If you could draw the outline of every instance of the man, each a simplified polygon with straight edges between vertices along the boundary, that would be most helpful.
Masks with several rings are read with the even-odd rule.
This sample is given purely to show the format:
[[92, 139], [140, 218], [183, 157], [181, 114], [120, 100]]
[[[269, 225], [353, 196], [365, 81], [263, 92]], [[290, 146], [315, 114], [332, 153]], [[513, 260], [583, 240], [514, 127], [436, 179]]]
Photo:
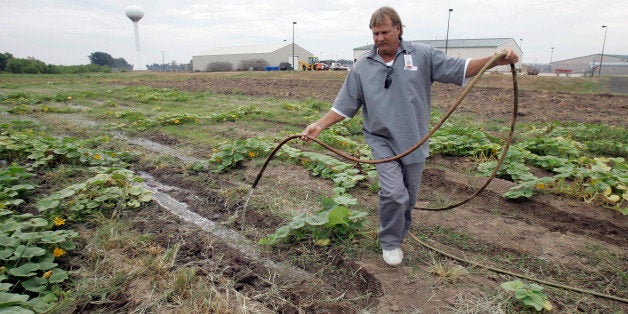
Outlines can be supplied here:
[[[304, 140], [317, 137], [322, 130], [342, 120], [354, 116], [361, 107], [364, 121], [363, 133], [375, 160], [395, 156], [409, 149], [429, 132], [430, 90], [433, 81], [463, 85], [466, 79], [475, 76], [491, 57], [476, 59], [452, 58], [430, 46], [402, 41], [403, 25], [397, 12], [389, 7], [381, 7], [373, 13], [370, 23], [374, 44], [374, 48], [356, 61], [334, 102], [331, 110], [318, 120], [305, 128], [302, 134]], [[380, 222], [379, 239], [385, 263], [398, 266], [404, 258], [400, 246], [411, 225], [411, 212], [416, 202], [421, 181], [425, 161], [429, 154], [428, 145], [423, 146], [397, 161], [376, 165], [379, 178], [379, 218]], [[518, 57], [509, 49], [508, 54], [494, 65], [504, 65], [518, 62]]]

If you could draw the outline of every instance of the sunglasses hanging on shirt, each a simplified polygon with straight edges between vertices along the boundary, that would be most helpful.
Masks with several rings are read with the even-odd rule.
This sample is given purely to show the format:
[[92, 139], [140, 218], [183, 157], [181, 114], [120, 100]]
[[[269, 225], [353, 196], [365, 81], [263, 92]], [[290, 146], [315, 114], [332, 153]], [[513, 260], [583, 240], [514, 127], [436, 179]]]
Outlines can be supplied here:
[[387, 66], [387, 72], [384, 85], [384, 88], [387, 89], [389, 88], [392, 82], [392, 78], [391, 76], [394, 70], [393, 67], [389, 66]]

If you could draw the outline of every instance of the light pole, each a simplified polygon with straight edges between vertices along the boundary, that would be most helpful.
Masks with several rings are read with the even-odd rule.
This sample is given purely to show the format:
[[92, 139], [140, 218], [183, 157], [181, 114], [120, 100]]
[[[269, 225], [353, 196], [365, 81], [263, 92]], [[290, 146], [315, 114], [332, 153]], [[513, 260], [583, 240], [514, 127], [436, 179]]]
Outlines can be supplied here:
[[598, 76], [601, 77], [602, 75], [602, 64], [604, 53], [605, 41], [606, 39], [607, 25], [602, 25], [602, 29], [603, 27], [605, 31], [604, 33], [604, 37], [602, 51], [600, 59], [600, 62]]
[[446, 42], [445, 53], [447, 56], [448, 48], [448, 40], [449, 30], [450, 20], [451, 12], [454, 10], [450, 8], [448, 11], [448, 20], [447, 27]]
[[523, 41], [522, 43], [523, 39], [521, 37], [520, 40], [520, 44], [521, 54], [520, 65], [519, 72], [522, 72], [523, 58]]
[[551, 66], [553, 65], [551, 65], [553, 57], [553, 55], [554, 47], [551, 47], [550, 61], [549, 64], [549, 71], [551, 74]]
[[165, 51], [162, 51], [162, 72], [166, 71], [165, 70]]
[[297, 24], [296, 20], [291, 23], [293, 24], [292, 31], [293, 31], [292, 38], [292, 50], [291, 63], [293, 67], [293, 70], [295, 70], [297, 69], [296, 65], [297, 66], [294, 61], [295, 57], [294, 48], [295, 48], [294, 39], [295, 38], [294, 33], [295, 26], [293, 26]]

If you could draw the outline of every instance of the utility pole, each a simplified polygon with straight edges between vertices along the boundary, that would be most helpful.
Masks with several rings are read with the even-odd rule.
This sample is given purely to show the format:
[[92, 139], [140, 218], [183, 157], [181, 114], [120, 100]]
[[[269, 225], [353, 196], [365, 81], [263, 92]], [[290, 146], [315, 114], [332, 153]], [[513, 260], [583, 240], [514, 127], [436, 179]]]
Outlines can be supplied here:
[[553, 57], [553, 55], [554, 47], [551, 47], [550, 61], [549, 64], [549, 73], [551, 73], [551, 69], [552, 65], [551, 65]]
[[608, 29], [607, 25], [602, 25], [602, 27], [605, 31], [604, 32], [604, 37], [602, 51], [600, 59], [600, 63], [599, 67], [598, 76], [601, 77], [602, 75], [602, 62], [603, 60], [605, 43], [607, 30]]
[[295, 26], [297, 23], [298, 22], [294, 21], [291, 23], [293, 24], [292, 31], [292, 50], [291, 63], [293, 67], [293, 70], [296, 70], [298, 65], [294, 63], [296, 62], [294, 60], [295, 58], [295, 51], [294, 53], [295, 46], [295, 42], [294, 37], [295, 39], [294, 32]]
[[448, 42], [449, 30], [450, 20], [451, 12], [454, 10], [450, 8], [448, 11], [448, 20], [447, 27], [446, 42], [445, 53], [447, 56], [448, 48]]

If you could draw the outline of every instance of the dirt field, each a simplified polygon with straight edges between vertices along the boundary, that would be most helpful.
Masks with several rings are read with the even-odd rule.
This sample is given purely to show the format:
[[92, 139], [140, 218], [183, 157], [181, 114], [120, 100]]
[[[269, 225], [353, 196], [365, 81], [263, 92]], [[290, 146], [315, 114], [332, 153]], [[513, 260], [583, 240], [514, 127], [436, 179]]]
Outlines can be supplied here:
[[[628, 77], [613, 77], [607, 92], [594, 94], [578, 94], [559, 91], [537, 90], [532, 83], [537, 79], [544, 80], [549, 78], [518, 76], [519, 92], [519, 122], [527, 122], [572, 121], [582, 123], [603, 123], [624, 127], [628, 126], [628, 120], [624, 117], [628, 111]], [[201, 74], [193, 74], [184, 80], [143, 81], [139, 79], [132, 84], [174, 88], [193, 91], [209, 90], [221, 93], [238, 93], [256, 96], [268, 96], [292, 99], [301, 99], [314, 98], [332, 103], [342, 85], [344, 76], [337, 74], [331, 76], [326, 73], [315, 72], [292, 77], [284, 75], [279, 78], [237, 78], [222, 76], [209, 76]], [[512, 114], [512, 81], [510, 75], [494, 74], [485, 74], [458, 109], [459, 113], [469, 113], [487, 119], [510, 119]], [[459, 96], [464, 88], [453, 85], [447, 85], [436, 83], [433, 87], [432, 95], [433, 107], [445, 110], [451, 106]], [[550, 87], [557, 84], [549, 79], [545, 84]], [[499, 107], [487, 108], [487, 104], [495, 104]], [[568, 81], [572, 78], [561, 78]]]
[[[183, 242], [181, 263], [199, 265], [209, 273], [219, 272], [236, 282], [235, 288], [249, 298], [253, 312], [337, 312], [404, 313], [490, 312], [509, 296], [498, 285], [515, 278], [472, 267], [465, 268], [459, 276], [434, 275], [436, 265], [453, 270], [465, 265], [448, 259], [423, 247], [409, 237], [403, 246], [406, 256], [402, 267], [389, 267], [380, 259], [374, 239], [372, 246], [349, 256], [338, 249], [322, 249], [312, 256], [312, 248], [284, 247], [262, 252], [262, 258], [253, 258], [188, 223], [162, 224], [153, 223], [173, 215], [162, 209], [157, 209], [134, 225], [142, 231], [156, 233], [164, 246], [176, 240]], [[415, 211], [412, 232], [425, 235], [428, 243], [452, 254], [549, 281], [559, 282], [627, 299], [628, 248], [628, 218], [617, 212], [574, 199], [551, 195], [538, 195], [527, 201], [513, 202], [500, 197], [513, 183], [496, 179], [485, 192], [471, 202], [453, 210], [441, 212]], [[627, 128], [628, 96], [615, 93], [587, 94], [534, 90], [527, 87], [527, 78], [522, 77], [518, 121], [572, 121], [584, 123], [603, 123]], [[342, 84], [342, 78], [325, 79], [316, 72], [309, 77], [272, 79], [238, 78], [194, 74], [183, 80], [137, 80], [133, 84], [195, 91], [208, 91], [296, 99], [314, 98], [331, 102]], [[215, 221], [225, 221], [241, 208], [242, 203], [230, 204], [206, 186], [215, 178], [207, 174], [195, 178], [148, 167], [142, 169], [162, 182], [180, 188], [173, 194], [199, 215]], [[455, 200], [468, 196], [484, 180], [464, 174], [472, 161], [435, 155], [429, 159], [419, 202], [424, 203], [435, 196]], [[490, 75], [465, 100], [459, 111], [484, 119], [501, 119], [507, 123], [511, 117], [512, 99], [508, 76]], [[628, 303], [546, 287], [555, 312], [628, 312]], [[330, 189], [329, 184], [318, 178], [312, 178], [303, 168], [285, 166], [271, 167], [253, 196], [253, 200], [265, 194], [273, 194], [295, 181], [305, 189]], [[281, 221], [269, 216], [259, 216], [250, 208], [245, 221], [236, 221], [236, 228], [272, 230]], [[461, 87], [436, 84], [433, 89], [433, 106], [444, 110], [458, 97]], [[377, 196], [365, 188], [352, 191], [361, 204], [369, 204], [371, 214], [376, 215]], [[268, 262], [288, 263], [298, 267], [278, 272]], [[245, 182], [253, 179], [259, 169], [248, 164], [245, 171]], [[156, 137], [151, 140], [176, 148], [176, 140]], [[622, 88], [628, 85], [624, 80], [616, 85]]]

